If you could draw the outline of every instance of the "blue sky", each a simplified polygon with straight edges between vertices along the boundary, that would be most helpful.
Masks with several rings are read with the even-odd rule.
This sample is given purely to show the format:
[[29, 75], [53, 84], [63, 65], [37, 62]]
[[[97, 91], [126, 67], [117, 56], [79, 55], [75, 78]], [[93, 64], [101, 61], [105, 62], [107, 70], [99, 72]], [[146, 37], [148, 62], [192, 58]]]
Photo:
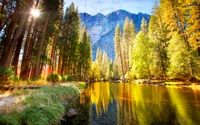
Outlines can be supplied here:
[[98, 13], [101, 13], [105, 15], [113, 11], [120, 10], [118, 9], [123, 9], [129, 11], [129, 12], [137, 14], [139, 12], [141, 12], [151, 14], [152, 7], [155, 1], [159, 2], [159, 0], [64, 0], [65, 2], [65, 7], [70, 5], [71, 2], [74, 2], [75, 6], [78, 6], [79, 10], [79, 12], [86, 12], [92, 15], [94, 15]]

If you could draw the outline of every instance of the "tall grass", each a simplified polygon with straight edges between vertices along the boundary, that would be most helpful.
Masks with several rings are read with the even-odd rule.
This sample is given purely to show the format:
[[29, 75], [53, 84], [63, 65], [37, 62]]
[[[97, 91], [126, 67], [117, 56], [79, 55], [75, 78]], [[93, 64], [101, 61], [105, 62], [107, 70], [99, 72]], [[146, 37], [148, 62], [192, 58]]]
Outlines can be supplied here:
[[71, 99], [79, 94], [80, 90], [76, 85], [71, 84], [67, 86], [63, 86], [45, 87], [40, 89], [34, 90], [29, 91], [28, 93], [26, 92], [28, 95], [26, 99], [22, 102], [24, 106], [24, 110], [22, 112], [18, 113], [10, 114], [2, 116], [0, 116], [0, 124], [3, 125], [16, 125], [20, 124], [33, 125], [41, 125], [58, 124], [59, 120], [58, 119], [64, 115], [65, 111], [65, 106], [63, 105], [63, 101]]

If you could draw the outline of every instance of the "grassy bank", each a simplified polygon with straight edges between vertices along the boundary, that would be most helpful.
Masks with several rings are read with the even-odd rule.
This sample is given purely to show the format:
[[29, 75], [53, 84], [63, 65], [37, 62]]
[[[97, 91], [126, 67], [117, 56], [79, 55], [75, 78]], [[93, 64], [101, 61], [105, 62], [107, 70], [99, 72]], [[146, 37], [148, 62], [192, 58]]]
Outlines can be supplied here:
[[79, 94], [81, 89], [86, 85], [82, 83], [76, 83], [70, 84], [65, 84], [58, 86], [53, 86], [45, 87], [40, 89], [32, 90], [25, 90], [16, 92], [13, 94], [18, 94], [26, 96], [26, 98], [17, 105], [21, 107], [21, 111], [17, 110], [20, 109], [16, 107], [16, 110], [11, 112], [11, 113], [3, 115], [0, 116], [0, 124], [3, 125], [19, 125], [23, 124], [30, 125], [41, 125], [58, 124], [59, 120], [58, 119], [64, 115], [66, 109], [66, 102], [64, 105], [64, 102], [73, 98]]

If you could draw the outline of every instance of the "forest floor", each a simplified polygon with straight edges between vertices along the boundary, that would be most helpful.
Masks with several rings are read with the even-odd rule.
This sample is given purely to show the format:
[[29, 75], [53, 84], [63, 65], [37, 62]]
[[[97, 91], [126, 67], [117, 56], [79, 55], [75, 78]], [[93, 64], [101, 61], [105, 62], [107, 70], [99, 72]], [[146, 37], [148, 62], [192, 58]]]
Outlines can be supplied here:
[[0, 115], [2, 115], [7, 114], [11, 112], [15, 109], [18, 109], [16, 110], [21, 111], [23, 108], [19, 102], [22, 102], [25, 98], [25, 96], [20, 95], [22, 96], [16, 95], [11, 95], [10, 92], [7, 92], [3, 94], [0, 94]]

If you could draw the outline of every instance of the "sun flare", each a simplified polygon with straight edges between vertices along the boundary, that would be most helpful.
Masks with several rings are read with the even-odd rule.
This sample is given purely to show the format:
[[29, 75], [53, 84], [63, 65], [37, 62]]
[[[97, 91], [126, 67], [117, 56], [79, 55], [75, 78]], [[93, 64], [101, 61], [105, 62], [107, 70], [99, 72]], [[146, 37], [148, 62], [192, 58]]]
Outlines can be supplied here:
[[37, 17], [41, 16], [40, 15], [40, 11], [36, 9], [31, 9], [31, 12], [32, 16]]

